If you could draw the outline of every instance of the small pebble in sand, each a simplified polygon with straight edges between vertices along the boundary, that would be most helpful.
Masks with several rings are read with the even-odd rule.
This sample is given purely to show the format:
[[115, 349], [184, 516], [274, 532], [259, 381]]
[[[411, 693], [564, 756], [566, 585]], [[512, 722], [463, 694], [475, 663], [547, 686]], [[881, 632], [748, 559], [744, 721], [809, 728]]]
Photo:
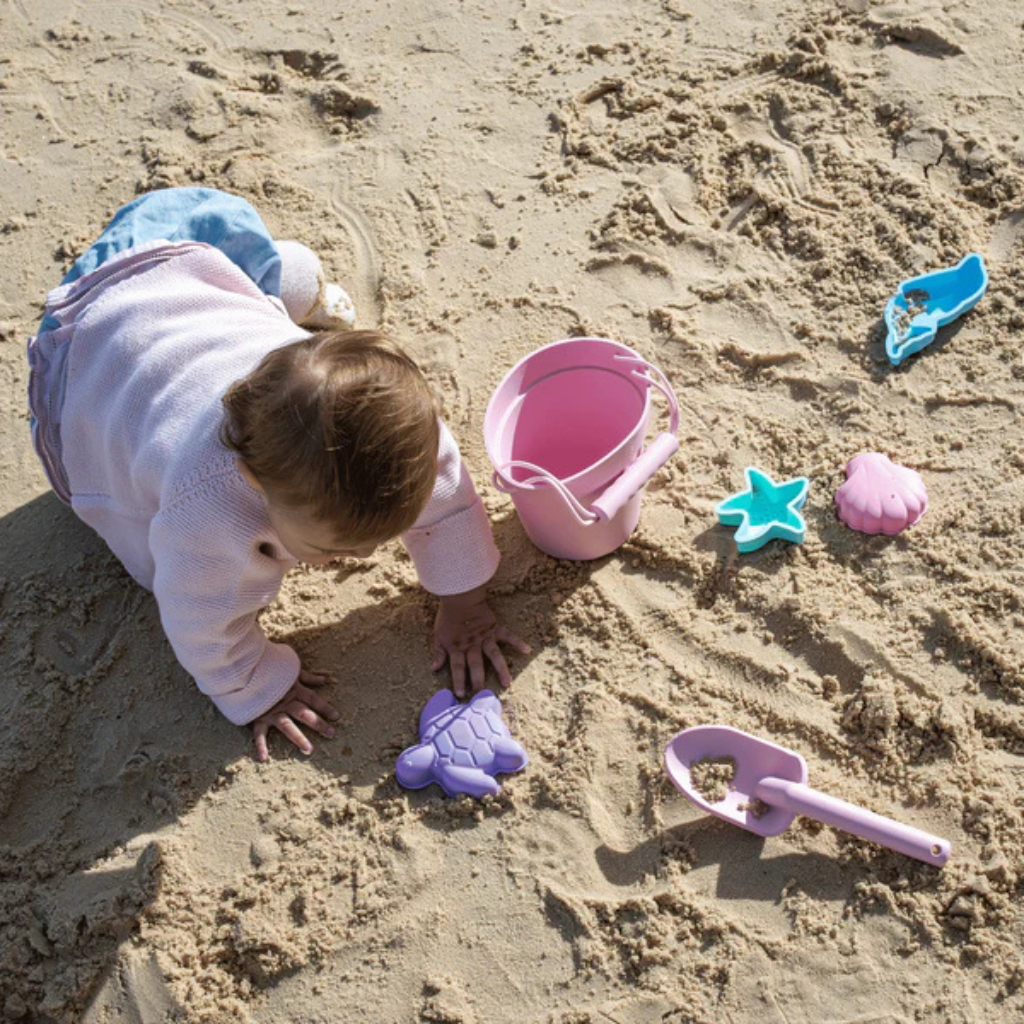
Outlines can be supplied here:
[[28, 1014], [28, 1006], [18, 994], [12, 994], [7, 999], [4, 1005], [4, 1012], [6, 1017], [11, 1020], [20, 1020]]
[[253, 841], [250, 848], [250, 859], [255, 867], [270, 867], [278, 863], [281, 858], [280, 848], [275, 840], [268, 836], [262, 836]]
[[716, 803], [725, 799], [736, 773], [736, 763], [733, 757], [709, 757], [689, 763], [690, 779], [697, 791], [710, 803]]

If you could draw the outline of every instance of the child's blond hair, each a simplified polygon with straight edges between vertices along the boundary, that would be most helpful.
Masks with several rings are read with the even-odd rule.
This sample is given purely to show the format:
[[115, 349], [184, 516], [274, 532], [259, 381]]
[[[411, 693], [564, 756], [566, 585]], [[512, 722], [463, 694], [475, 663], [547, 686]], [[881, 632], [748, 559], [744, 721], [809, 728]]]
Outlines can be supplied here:
[[397, 345], [375, 330], [321, 332], [268, 353], [253, 372], [231, 385], [223, 399], [226, 416], [221, 431], [222, 443], [239, 454], [274, 503], [310, 513], [316, 520], [330, 523], [341, 543], [379, 543], [400, 535], [415, 523], [431, 494], [436, 477], [439, 440], [438, 403], [417, 365]]

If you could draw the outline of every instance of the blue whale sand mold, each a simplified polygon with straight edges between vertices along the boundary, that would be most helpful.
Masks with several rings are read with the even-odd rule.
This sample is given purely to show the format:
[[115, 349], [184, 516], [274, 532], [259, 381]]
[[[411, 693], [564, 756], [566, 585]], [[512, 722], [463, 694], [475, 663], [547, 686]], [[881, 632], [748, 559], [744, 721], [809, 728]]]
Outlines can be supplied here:
[[[984, 295], [988, 285], [988, 273], [980, 253], [970, 253], [955, 267], [932, 272], [901, 282], [897, 292], [886, 304], [884, 317], [887, 329], [886, 354], [893, 365], [898, 365], [911, 355], [922, 350], [935, 339], [938, 329], [950, 323], [975, 306]], [[908, 312], [917, 309], [907, 324]]]

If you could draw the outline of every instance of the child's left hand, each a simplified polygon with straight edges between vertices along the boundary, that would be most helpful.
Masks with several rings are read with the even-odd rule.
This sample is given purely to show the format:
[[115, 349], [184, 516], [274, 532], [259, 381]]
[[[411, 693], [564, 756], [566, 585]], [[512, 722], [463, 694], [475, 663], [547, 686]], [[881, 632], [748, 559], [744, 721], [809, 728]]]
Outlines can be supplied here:
[[467, 667], [474, 693], [484, 687], [486, 666], [484, 655], [488, 658], [496, 671], [502, 687], [507, 687], [511, 682], [511, 674], [499, 647], [499, 643], [507, 644], [520, 653], [527, 654], [532, 650], [525, 642], [499, 624], [496, 616], [487, 603], [485, 586], [462, 594], [441, 597], [439, 610], [435, 620], [432, 671], [437, 671], [448, 661], [450, 665], [453, 691], [459, 699], [465, 696]]

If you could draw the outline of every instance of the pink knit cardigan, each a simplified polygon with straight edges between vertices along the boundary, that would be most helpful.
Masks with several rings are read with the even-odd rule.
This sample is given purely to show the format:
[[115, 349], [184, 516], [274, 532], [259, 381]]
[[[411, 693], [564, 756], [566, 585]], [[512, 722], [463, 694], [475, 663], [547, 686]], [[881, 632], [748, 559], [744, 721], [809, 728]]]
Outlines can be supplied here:
[[[277, 703], [296, 681], [299, 657], [288, 645], [268, 641], [257, 624], [257, 613], [277, 596], [284, 574], [297, 563], [271, 528], [263, 496], [240, 475], [235, 457], [217, 438], [222, 419], [221, 397], [231, 382], [249, 373], [267, 352], [307, 335], [220, 251], [202, 244], [154, 242], [120, 254], [92, 274], [49, 294], [47, 311], [61, 326], [30, 341], [30, 406], [38, 418], [37, 447], [55, 486], [64, 483], [74, 511], [101, 535], [135, 579], [156, 594], [163, 627], [180, 662], [232, 723], [248, 723]], [[499, 561], [487, 516], [448, 429], [442, 424], [438, 474], [432, 497], [416, 525], [402, 537], [426, 590], [442, 595], [465, 592], [489, 580]], [[52, 424], [58, 421], [61, 452], [54, 454]]]

